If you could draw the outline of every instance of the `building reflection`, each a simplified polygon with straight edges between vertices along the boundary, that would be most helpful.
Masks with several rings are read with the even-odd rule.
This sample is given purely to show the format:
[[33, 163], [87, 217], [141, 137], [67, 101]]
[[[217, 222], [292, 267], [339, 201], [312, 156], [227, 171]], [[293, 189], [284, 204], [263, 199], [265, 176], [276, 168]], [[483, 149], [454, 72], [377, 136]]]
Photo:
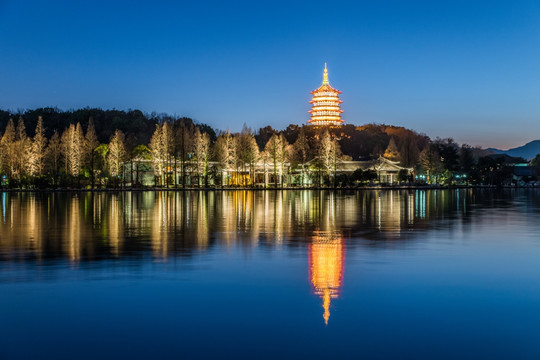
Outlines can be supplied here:
[[344, 272], [345, 252], [345, 240], [341, 232], [334, 231], [328, 232], [317, 232], [312, 236], [312, 241], [308, 246], [308, 250], [309, 268], [311, 283], [314, 293], [321, 297], [324, 311], [323, 316], [326, 326], [330, 317], [330, 310], [331, 300], [338, 297], [342, 284]]

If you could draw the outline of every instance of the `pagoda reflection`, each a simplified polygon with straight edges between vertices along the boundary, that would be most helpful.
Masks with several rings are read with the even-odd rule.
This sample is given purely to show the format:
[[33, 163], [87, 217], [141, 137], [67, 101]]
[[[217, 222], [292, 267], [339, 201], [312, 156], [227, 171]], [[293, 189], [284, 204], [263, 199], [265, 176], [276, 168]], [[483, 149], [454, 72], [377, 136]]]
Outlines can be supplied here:
[[308, 245], [309, 268], [311, 283], [315, 294], [321, 297], [324, 311], [323, 316], [326, 326], [330, 317], [330, 308], [331, 300], [338, 297], [343, 281], [345, 254], [345, 240], [341, 232], [337, 231], [329, 232], [315, 232], [312, 238], [312, 243]]

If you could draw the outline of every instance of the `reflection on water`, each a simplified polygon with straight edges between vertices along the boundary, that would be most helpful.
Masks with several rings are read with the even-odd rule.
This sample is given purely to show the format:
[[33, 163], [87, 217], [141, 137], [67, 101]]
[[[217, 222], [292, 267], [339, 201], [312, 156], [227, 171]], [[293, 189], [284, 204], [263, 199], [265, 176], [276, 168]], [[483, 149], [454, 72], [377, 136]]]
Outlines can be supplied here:
[[232, 246], [237, 244], [252, 247], [262, 243], [271, 247], [283, 245], [285, 240], [309, 243], [313, 231], [322, 231], [328, 233], [342, 232], [346, 239], [352, 235], [373, 240], [397, 239], [413, 229], [423, 229], [434, 225], [431, 221], [458, 217], [467, 218], [469, 205], [478, 201], [478, 195], [469, 190], [455, 191], [366, 191], [362, 192], [292, 191], [148, 192], [100, 193], [1, 193], [0, 259], [26, 258], [30, 259], [65, 258], [74, 263], [82, 261], [145, 254], [150, 250], [153, 257], [166, 260], [169, 256], [203, 251], [214, 245]]
[[[329, 320], [331, 299], [337, 298], [341, 287], [344, 270], [346, 241], [352, 237], [379, 243], [384, 240], [408, 239], [431, 227], [444, 225], [446, 220], [451, 219], [453, 227], [460, 222], [467, 222], [473, 207], [492, 206], [495, 199], [492, 191], [485, 192], [468, 190], [444, 191], [373, 191], [351, 192], [303, 191], [136, 192], [105, 193], [2, 193], [0, 233], [0, 261], [12, 260], [43, 261], [48, 259], [65, 260], [73, 266], [81, 262], [147, 256], [165, 261], [171, 256], [190, 255], [205, 251], [213, 246], [275, 247], [299, 244], [306, 247], [311, 283], [314, 293], [322, 298], [325, 324]], [[512, 195], [504, 201], [497, 200], [497, 206], [512, 206]], [[357, 240], [348, 246], [359, 245]]]
[[313, 236], [311, 244], [309, 244], [309, 262], [310, 276], [314, 292], [322, 298], [324, 311], [323, 317], [326, 325], [330, 316], [330, 303], [332, 298], [337, 298], [341, 287], [344, 270], [345, 252], [345, 243], [340, 232], [318, 232]]
[[343, 234], [343, 243], [351, 237], [369, 240], [395, 240], [415, 236], [419, 231], [442, 225], [447, 221], [466, 223], [473, 212], [483, 207], [513, 206], [512, 194], [504, 199], [495, 199], [493, 191], [455, 190], [457, 191], [374, 191], [348, 192], [304, 191], [133, 192], [109, 193], [1, 193], [0, 260], [17, 259], [67, 259], [74, 264], [83, 261], [146, 255], [165, 260], [171, 256], [193, 254], [217, 245], [228, 247], [235, 245], [250, 247], [261, 245], [272, 247], [293, 244], [317, 243], [323, 234], [337, 238], [339, 233]]
[[230, 191], [53, 193], [0, 193], [0, 332], [0, 359], [24, 358], [95, 359], [104, 356], [135, 359], [162, 358], [254, 358], [299, 357], [320, 358], [381, 358], [456, 359], [468, 348], [471, 358], [540, 358], [536, 345], [540, 332], [540, 269], [537, 262], [540, 257], [540, 190], [463, 190], [330, 192], [326, 191]]

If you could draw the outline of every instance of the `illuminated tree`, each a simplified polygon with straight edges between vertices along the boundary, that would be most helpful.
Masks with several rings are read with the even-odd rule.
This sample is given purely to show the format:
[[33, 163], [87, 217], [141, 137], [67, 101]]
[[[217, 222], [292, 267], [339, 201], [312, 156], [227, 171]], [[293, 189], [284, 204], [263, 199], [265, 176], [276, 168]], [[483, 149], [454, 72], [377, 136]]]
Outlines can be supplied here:
[[9, 179], [13, 179], [15, 175], [16, 161], [16, 151], [15, 146], [16, 134], [13, 119], [10, 118], [7, 125], [4, 133], [0, 141], [0, 159], [2, 166], [3, 173], [4, 171]]
[[399, 160], [400, 156], [394, 137], [391, 137], [388, 145], [384, 153], [383, 157], [387, 158], [387, 159], [395, 161]]
[[[243, 128], [241, 132], [237, 137], [236, 149], [236, 153], [239, 161], [244, 171], [246, 163], [249, 167], [249, 177], [251, 184], [254, 184], [255, 166], [258, 160], [260, 155], [258, 146], [254, 136], [250, 128], [244, 124]], [[245, 177], [242, 177], [243, 181], [243, 185], [248, 185], [245, 180]]]
[[277, 187], [278, 183], [278, 169], [280, 176], [282, 170], [279, 166], [281, 163], [281, 159], [283, 156], [282, 152], [283, 148], [281, 141], [281, 137], [275, 134], [270, 137], [267, 143], [264, 150], [267, 155], [272, 162], [273, 166], [274, 186]]
[[[170, 172], [172, 166], [173, 146], [173, 130], [171, 124], [165, 120], [161, 127], [160, 146], [161, 158], [163, 159], [163, 163], [165, 174], [166, 175]], [[168, 176], [165, 176], [165, 181], [167, 188], [170, 184], [170, 180]]]
[[173, 133], [171, 125], [167, 122], [165, 122], [161, 125], [157, 125], [149, 145], [152, 156], [154, 175], [156, 179], [162, 179], [161, 183], [169, 185], [169, 181], [165, 176], [169, 169], [172, 163], [173, 141]]
[[124, 162], [126, 157], [125, 138], [124, 133], [120, 130], [116, 130], [109, 144], [109, 150], [107, 156], [107, 166], [109, 174], [114, 183], [117, 183], [117, 181], [123, 179]]
[[[279, 152], [279, 158], [280, 166], [283, 175], [287, 172], [285, 170], [286, 165], [285, 167], [286, 162], [288, 162], [292, 155], [292, 147], [287, 141], [283, 134], [280, 134], [280, 140], [279, 145], [280, 143], [281, 148]], [[283, 176], [282, 174], [282, 186], [283, 184]]]
[[30, 172], [30, 152], [32, 145], [31, 141], [26, 134], [26, 130], [22, 116], [19, 117], [17, 128], [14, 147], [15, 147], [15, 152], [14, 156], [16, 157], [15, 166], [15, 176], [18, 177], [19, 181], [26, 175]]
[[60, 162], [62, 154], [62, 144], [61, 146], [59, 135], [57, 131], [55, 131], [52, 136], [48, 143], [46, 150], [46, 166], [47, 164], [49, 174], [51, 175], [53, 180], [53, 184], [56, 185], [58, 177], [60, 165]]
[[304, 127], [302, 127], [300, 131], [297, 139], [293, 145], [293, 157], [294, 161], [300, 165], [301, 173], [301, 185], [304, 185], [305, 176], [310, 148], [309, 143], [307, 137], [305, 133]]
[[155, 183], [157, 183], [157, 179], [160, 179], [163, 173], [163, 155], [161, 149], [162, 149], [161, 144], [161, 126], [157, 125], [155, 130], [152, 136], [149, 144], [149, 148], [151, 153], [154, 175]]
[[207, 186], [208, 160], [210, 149], [210, 140], [209, 136], [206, 132], [202, 133], [196, 126], [193, 140], [195, 161], [195, 169], [198, 179], [198, 183], [199, 187], [201, 184], [200, 179], [203, 175], [205, 179], [205, 183]]
[[219, 164], [222, 171], [222, 185], [226, 185], [223, 178], [223, 170], [229, 170], [229, 171], [235, 167], [237, 162], [235, 140], [231, 133], [228, 130], [226, 133], [219, 135], [213, 148], [214, 158]]
[[75, 125], [71, 124], [64, 132], [61, 137], [62, 154], [63, 156], [66, 173], [72, 177], [78, 179], [81, 172], [82, 162], [84, 147], [84, 140], [80, 122]]
[[[175, 133], [175, 160], [180, 159], [181, 166], [181, 170], [182, 186], [185, 187], [186, 181], [186, 170], [189, 159], [193, 145], [193, 128], [190, 124], [186, 125], [186, 119], [181, 119]], [[176, 172], [176, 166], [175, 169]]]
[[95, 156], [96, 156], [95, 149], [100, 145], [96, 133], [93, 119], [94, 118], [90, 117], [84, 141], [84, 154], [83, 159], [85, 164], [88, 168], [90, 174], [91, 186], [93, 189], [95, 185], [95, 165], [96, 161]]
[[326, 129], [320, 138], [317, 151], [318, 158], [320, 162], [322, 168], [324, 172], [328, 175], [332, 172], [333, 164], [334, 166], [335, 150], [335, 146], [334, 142], [329, 133]]
[[45, 131], [43, 125], [43, 121], [41, 116], [39, 116], [35, 131], [35, 135], [32, 142], [30, 160], [30, 174], [33, 176], [42, 176], [44, 171], [45, 161], [45, 151], [47, 144], [47, 139], [45, 136]]
[[267, 169], [270, 164], [271, 157], [269, 152], [265, 149], [260, 154], [260, 158], [263, 163], [264, 171], [264, 183], [266, 187], [267, 185]]
[[338, 162], [342, 160], [343, 156], [338, 142], [335, 138], [331, 136], [328, 130], [326, 129], [321, 136], [319, 142], [317, 151], [317, 155], [318, 163], [320, 168], [326, 176], [332, 176], [334, 185], [335, 185], [335, 175]]
[[[125, 170], [129, 169], [129, 181], [133, 187], [134, 181], [136, 156], [135, 149], [138, 145], [136, 135], [130, 134], [126, 136], [125, 144], [126, 156], [125, 160], [124, 169]], [[124, 184], [127, 182], [127, 174], [125, 174]]]

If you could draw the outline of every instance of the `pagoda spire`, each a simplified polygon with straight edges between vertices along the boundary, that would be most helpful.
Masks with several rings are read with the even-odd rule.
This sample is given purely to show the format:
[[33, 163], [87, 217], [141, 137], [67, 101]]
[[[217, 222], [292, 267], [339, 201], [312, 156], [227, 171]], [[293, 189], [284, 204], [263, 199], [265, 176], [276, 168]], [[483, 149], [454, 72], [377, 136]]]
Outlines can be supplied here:
[[323, 76], [323, 85], [329, 85], [328, 75], [327, 64], [325, 61], [325, 66]]

